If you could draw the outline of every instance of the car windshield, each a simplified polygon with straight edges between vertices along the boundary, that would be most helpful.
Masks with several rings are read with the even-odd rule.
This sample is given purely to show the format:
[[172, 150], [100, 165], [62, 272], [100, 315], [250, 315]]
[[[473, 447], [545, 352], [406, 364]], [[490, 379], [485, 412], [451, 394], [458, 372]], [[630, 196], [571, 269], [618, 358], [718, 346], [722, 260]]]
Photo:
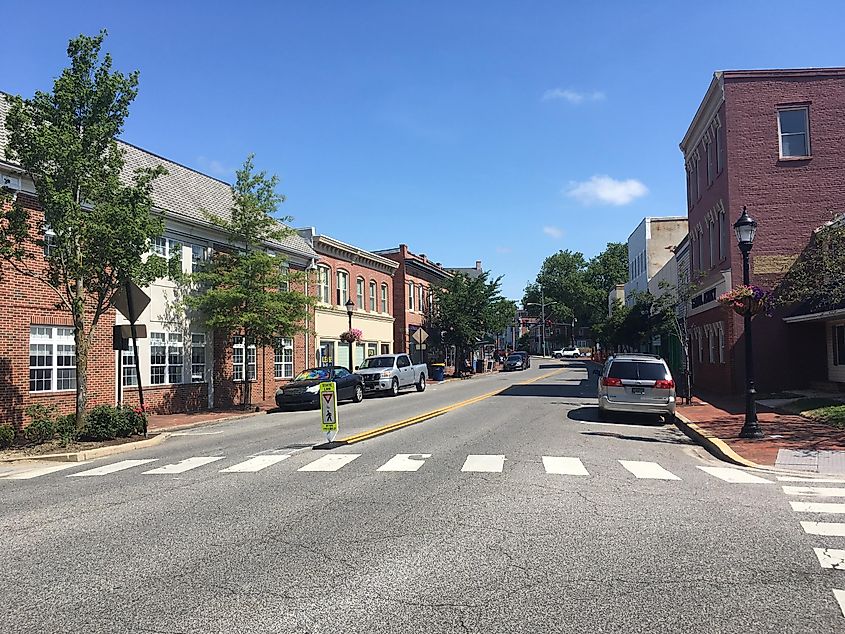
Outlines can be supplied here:
[[394, 363], [394, 357], [370, 357], [372, 358], [365, 359], [360, 366], [360, 369], [375, 368], [392, 368]]
[[296, 376], [295, 381], [325, 380], [328, 380], [332, 378], [332, 372], [331, 368], [313, 368], [311, 369], [307, 369]]
[[611, 366], [607, 376], [612, 378], [636, 380], [665, 380], [669, 378], [667, 370], [662, 363], [631, 361], [614, 361]]
[[522, 355], [510, 355], [507, 360], [509, 362], [521, 362], [523, 359]]

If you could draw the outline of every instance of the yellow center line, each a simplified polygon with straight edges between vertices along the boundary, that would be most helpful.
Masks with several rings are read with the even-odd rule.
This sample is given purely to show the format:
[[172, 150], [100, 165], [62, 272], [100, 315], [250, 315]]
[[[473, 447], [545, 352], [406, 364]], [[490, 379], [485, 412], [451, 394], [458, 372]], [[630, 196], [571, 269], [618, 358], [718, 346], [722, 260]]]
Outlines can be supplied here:
[[352, 444], [412, 425], [420, 423], [472, 404], [479, 402], [502, 393], [516, 385], [528, 385], [545, 379], [555, 375], [568, 368], [563, 367], [544, 374], [527, 381], [517, 383], [485, 393], [445, 407], [358, 433], [338, 440], [339, 443]]

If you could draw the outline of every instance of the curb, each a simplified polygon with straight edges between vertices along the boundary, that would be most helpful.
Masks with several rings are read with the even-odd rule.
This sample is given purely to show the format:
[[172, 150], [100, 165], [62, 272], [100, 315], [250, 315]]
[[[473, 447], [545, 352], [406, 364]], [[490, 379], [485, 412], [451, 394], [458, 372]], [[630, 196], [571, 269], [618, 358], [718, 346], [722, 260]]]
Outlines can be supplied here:
[[11, 462], [40, 460], [58, 462], [82, 462], [94, 459], [150, 447], [160, 444], [170, 436], [166, 431], [144, 440], [86, 450], [77, 452], [24, 456], [5, 459], [0, 462]]
[[767, 470], [772, 470], [771, 466], [759, 464], [742, 457], [737, 453], [723, 440], [710, 434], [680, 414], [676, 413], [675, 424], [680, 431], [704, 448], [713, 456], [725, 462], [741, 466]]

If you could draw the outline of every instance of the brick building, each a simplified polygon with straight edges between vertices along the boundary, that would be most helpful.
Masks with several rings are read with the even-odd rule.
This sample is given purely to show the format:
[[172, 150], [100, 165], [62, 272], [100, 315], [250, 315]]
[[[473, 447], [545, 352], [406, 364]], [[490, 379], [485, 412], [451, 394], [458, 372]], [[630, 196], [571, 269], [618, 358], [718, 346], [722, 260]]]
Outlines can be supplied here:
[[[693, 374], [697, 389], [739, 393], [744, 385], [743, 319], [718, 305], [717, 296], [742, 281], [742, 260], [731, 229], [744, 204], [759, 225], [751, 256], [751, 283], [773, 289], [808, 243], [814, 230], [845, 209], [845, 68], [818, 69], [734, 71], [717, 72], [680, 145], [686, 163], [689, 223], [691, 279], [701, 287], [691, 303]], [[815, 322], [785, 323], [783, 314], [754, 318], [754, 347], [758, 389], [763, 392], [828, 380], [829, 330]]]
[[411, 337], [416, 330], [425, 326], [431, 299], [431, 285], [439, 283], [448, 278], [451, 274], [438, 263], [430, 261], [425, 254], [412, 254], [406, 244], [400, 244], [398, 248], [375, 251], [374, 253], [399, 263], [394, 275], [393, 290], [394, 342], [394, 351], [410, 353], [416, 364], [423, 361], [423, 353]]
[[[360, 365], [364, 358], [378, 354], [387, 354], [393, 352], [394, 324], [392, 313], [394, 306], [393, 275], [399, 265], [394, 261], [324, 235], [318, 235], [313, 227], [299, 230], [299, 234], [312, 245], [318, 257], [314, 278], [314, 289], [318, 302], [315, 310], [314, 323], [315, 336], [313, 347], [309, 347], [311, 363], [321, 365], [330, 363], [350, 368]], [[340, 342], [339, 335], [349, 328], [346, 304], [349, 298], [355, 303], [352, 318], [352, 327], [362, 330], [364, 340], [354, 346], [354, 358], [350, 364], [348, 344]]]
[[[251, 380], [253, 402], [271, 398], [277, 385], [290, 379], [306, 362], [306, 334], [283, 340], [274, 348], [245, 350], [242, 338], [221, 336], [204, 328], [196, 317], [174, 309], [181, 289], [171, 281], [162, 278], [145, 290], [152, 300], [137, 323], [146, 325], [148, 337], [139, 341], [140, 367], [147, 407], [155, 413], [183, 412], [230, 405], [239, 401], [245, 380]], [[76, 376], [73, 328], [69, 313], [57, 309], [49, 288], [21, 275], [3, 263], [0, 302], [5, 308], [0, 323], [0, 416], [5, 421], [23, 424], [23, 410], [31, 403], [56, 404], [64, 412], [74, 408]], [[128, 178], [137, 168], [163, 165], [168, 173], [155, 181], [152, 195], [155, 211], [164, 215], [165, 234], [154, 241], [153, 250], [164, 257], [180, 256], [184, 270], [188, 272], [214, 248], [225, 243], [225, 237], [206, 219], [205, 210], [226, 218], [233, 203], [230, 185], [128, 144], [118, 142], [125, 153], [125, 174]], [[114, 310], [100, 321], [89, 363], [89, 404], [114, 404], [118, 398], [118, 353], [112, 350], [112, 326], [126, 321]], [[19, 202], [31, 210], [37, 220], [40, 211], [33, 183], [19, 167], [5, 160], [6, 135], [4, 122], [8, 106], [6, 100], [0, 97], [0, 176]], [[268, 249], [284, 254], [292, 270], [304, 270], [313, 265], [317, 255], [306, 241], [296, 233], [279, 243], [267, 244]], [[122, 352], [122, 381], [126, 403], [137, 403], [137, 373], [132, 352]], [[42, 253], [36, 253], [35, 266], [46, 267]]]

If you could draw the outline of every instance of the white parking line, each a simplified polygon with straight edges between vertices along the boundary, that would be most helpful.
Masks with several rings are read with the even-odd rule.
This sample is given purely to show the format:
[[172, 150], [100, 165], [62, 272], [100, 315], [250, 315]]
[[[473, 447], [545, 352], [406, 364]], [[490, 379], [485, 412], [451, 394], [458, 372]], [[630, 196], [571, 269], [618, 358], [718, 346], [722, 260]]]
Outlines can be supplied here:
[[290, 457], [288, 454], [281, 454], [277, 455], [266, 455], [256, 456], [242, 462], [221, 470], [220, 473], [251, 473], [260, 471], [263, 469], [278, 463]]
[[789, 501], [793, 511], [800, 512], [828, 513], [835, 514], [845, 514], [845, 503], [819, 503], [811, 502]]
[[647, 479], [681, 480], [681, 479], [655, 462], [643, 461], [631, 461], [619, 460], [620, 464], [627, 470], [633, 474], [638, 478]]
[[461, 469], [462, 472], [478, 472], [499, 473], [503, 471], [505, 459], [505, 455], [468, 455]]
[[77, 477], [100, 476], [109, 474], [152, 462], [158, 459], [132, 459], [126, 460], [76, 473], [70, 474], [66, 477]]
[[415, 472], [421, 468], [427, 458], [431, 458], [431, 454], [398, 454], [376, 470], [383, 472]]
[[143, 472], [145, 474], [167, 475], [172, 474], [179, 474], [225, 458], [221, 456], [219, 457], [193, 457], [171, 464], [158, 468]]
[[542, 456], [543, 465], [547, 474], [573, 475], [584, 476], [590, 476], [580, 459], [572, 457]]
[[816, 555], [822, 568], [845, 570], [845, 550], [837, 549], [813, 548]]
[[66, 469], [84, 464], [83, 462], [69, 463], [64, 463], [48, 466], [35, 468], [5, 476], [0, 479], [19, 480], [31, 479]]
[[358, 458], [362, 454], [328, 454], [298, 469], [298, 471], [307, 472], [315, 471], [320, 472], [334, 472]]
[[802, 521], [800, 523], [805, 532], [809, 534], [827, 536], [845, 537], [845, 523], [831, 522], [824, 522]]
[[788, 495], [793, 495], [817, 497], [845, 497], [845, 488], [813, 487], [789, 486], [783, 486], [782, 488], [784, 493]]
[[762, 483], [771, 484], [771, 481], [741, 470], [732, 468], [720, 467], [698, 466], [699, 469], [717, 478], [730, 483], [743, 483], [741, 484]]

